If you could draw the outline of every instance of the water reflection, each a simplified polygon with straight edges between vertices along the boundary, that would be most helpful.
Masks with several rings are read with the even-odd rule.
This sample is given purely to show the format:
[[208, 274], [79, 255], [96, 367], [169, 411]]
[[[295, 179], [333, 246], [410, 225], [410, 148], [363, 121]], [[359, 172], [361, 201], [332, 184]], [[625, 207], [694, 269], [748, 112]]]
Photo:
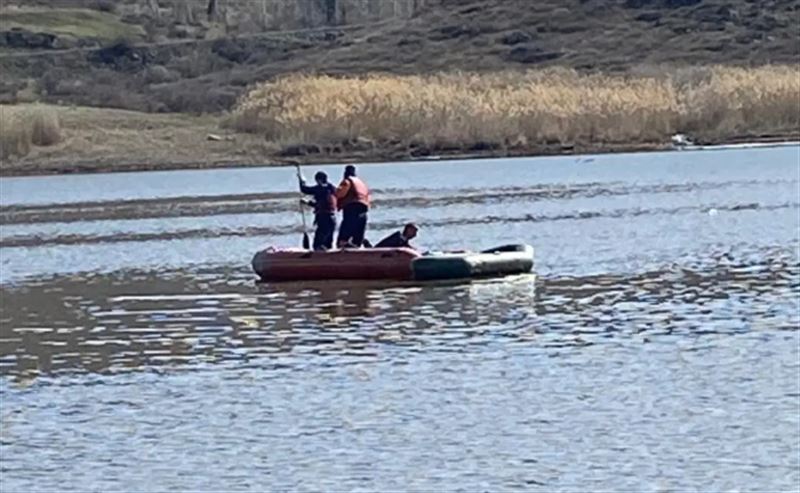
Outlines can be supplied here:
[[710, 258], [696, 268], [676, 267], [631, 275], [607, 275], [536, 278], [532, 275], [468, 283], [354, 283], [254, 284], [250, 274], [223, 269], [199, 272], [127, 272], [110, 275], [67, 276], [4, 290], [0, 338], [0, 371], [7, 375], [57, 374], [63, 372], [117, 372], [152, 368], [212, 364], [270, 358], [302, 365], [304, 355], [377, 358], [399, 346], [408, 351], [457, 351], [467, 345], [485, 345], [503, 340], [554, 348], [592, 344], [615, 337], [638, 337], [646, 342], [660, 335], [746, 332], [759, 329], [795, 330], [800, 320], [790, 304], [800, 295], [799, 269], [791, 251], [773, 250], [761, 262], [749, 262]]
[[[508, 284], [490, 282], [479, 284], [442, 284], [429, 286], [364, 284], [338, 285], [334, 283], [262, 285], [253, 288], [250, 278], [231, 283], [223, 272], [184, 277], [179, 273], [136, 273], [60, 278], [3, 291], [2, 336], [0, 340], [0, 369], [7, 374], [55, 373], [75, 370], [95, 372], [116, 371], [157, 366], [248, 359], [262, 355], [282, 356], [301, 353], [355, 355], [374, 355], [374, 346], [382, 344], [416, 344], [425, 334], [502, 320], [503, 310], [518, 309], [519, 295], [494, 303], [494, 291], [508, 289]], [[524, 281], [533, 294], [533, 276]]]

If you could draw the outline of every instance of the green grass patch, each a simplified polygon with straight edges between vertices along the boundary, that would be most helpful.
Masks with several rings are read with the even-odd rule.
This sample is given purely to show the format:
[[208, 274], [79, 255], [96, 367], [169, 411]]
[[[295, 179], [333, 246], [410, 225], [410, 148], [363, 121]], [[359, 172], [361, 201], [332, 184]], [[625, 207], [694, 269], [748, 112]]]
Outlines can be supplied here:
[[115, 14], [85, 9], [64, 9], [9, 11], [1, 12], [3, 30], [9, 30], [13, 28], [20, 28], [35, 32], [43, 32], [58, 35], [70, 35], [79, 38], [90, 38], [102, 41], [110, 41], [122, 38], [134, 41], [140, 40], [144, 36], [144, 32], [141, 26], [124, 23]]

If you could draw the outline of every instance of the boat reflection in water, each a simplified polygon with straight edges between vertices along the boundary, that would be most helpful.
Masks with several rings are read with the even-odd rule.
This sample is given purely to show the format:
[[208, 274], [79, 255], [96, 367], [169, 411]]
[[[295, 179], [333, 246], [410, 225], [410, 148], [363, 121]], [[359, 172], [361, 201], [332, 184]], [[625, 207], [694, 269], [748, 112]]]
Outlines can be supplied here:
[[163, 272], [155, 273], [126, 272], [109, 275], [70, 276], [27, 284], [24, 288], [4, 288], [3, 322], [0, 337], [0, 372], [29, 377], [75, 371], [107, 373], [149, 368], [164, 369], [256, 359], [264, 356], [285, 362], [304, 353], [375, 356], [384, 344], [414, 346], [433, 336], [468, 338], [509, 320], [534, 316], [535, 276], [527, 275], [472, 282], [441, 281], [436, 283], [329, 281], [252, 285], [252, 279], [216, 271], [200, 273]]
[[[796, 293], [797, 266], [789, 252], [775, 251], [762, 263], [708, 259], [710, 263], [693, 268], [677, 267], [628, 275], [598, 275], [536, 278], [533, 274], [478, 281], [395, 282], [375, 281], [322, 281], [255, 285], [250, 273], [228, 270], [137, 272], [65, 276], [1, 288], [3, 301], [0, 329], [0, 373], [27, 378], [73, 371], [111, 373], [145, 369], [164, 371], [243, 362], [281, 366], [307, 363], [307, 354], [365, 357], [375, 357], [398, 346], [413, 350], [458, 350], [461, 344], [490, 344], [498, 340], [531, 342], [540, 348], [589, 345], [601, 338], [647, 338], [680, 333], [699, 335], [702, 327], [714, 327], [714, 333], [750, 331], [749, 325], [722, 324], [714, 318], [713, 306], [727, 309], [733, 292], [743, 301], [775, 290], [788, 289], [781, 297], [787, 309], [765, 308], [765, 304], [740, 303], [735, 314], [742, 318], [757, 317], [761, 325], [792, 330], [799, 323], [790, 292]], [[709, 309], [687, 318], [685, 310], [702, 305]]]

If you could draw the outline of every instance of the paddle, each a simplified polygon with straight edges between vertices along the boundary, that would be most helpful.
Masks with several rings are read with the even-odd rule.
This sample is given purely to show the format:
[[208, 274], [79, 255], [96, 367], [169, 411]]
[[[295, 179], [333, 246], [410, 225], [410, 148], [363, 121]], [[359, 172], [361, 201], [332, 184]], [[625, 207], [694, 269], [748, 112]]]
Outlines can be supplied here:
[[[301, 191], [301, 201], [299, 205], [302, 219], [303, 227], [303, 232], [302, 247], [305, 249], [310, 249], [310, 241], [309, 236], [307, 232], [307, 225], [305, 212], [302, 201], [303, 195]], [[297, 176], [300, 181], [301, 178], [300, 165], [296, 163]]]

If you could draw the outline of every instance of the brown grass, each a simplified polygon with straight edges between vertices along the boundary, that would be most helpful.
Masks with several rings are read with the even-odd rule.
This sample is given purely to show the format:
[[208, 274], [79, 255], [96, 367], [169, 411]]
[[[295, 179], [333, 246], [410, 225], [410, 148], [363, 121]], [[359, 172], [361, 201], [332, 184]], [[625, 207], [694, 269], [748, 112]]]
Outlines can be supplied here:
[[796, 66], [770, 66], [752, 69], [715, 67], [706, 69], [702, 77], [686, 77], [684, 73], [628, 76], [582, 75], [572, 70], [559, 69], [491, 74], [456, 73], [425, 76], [374, 75], [354, 78], [293, 75], [260, 84], [240, 99], [227, 123], [239, 131], [264, 134], [267, 139], [280, 142], [327, 143], [358, 139], [463, 148], [479, 145], [517, 146], [547, 142], [622, 143], [665, 142], [674, 132], [688, 132], [702, 139], [722, 139], [744, 134], [754, 135], [775, 132], [797, 132], [800, 127], [800, 75]]
[[690, 133], [717, 138], [746, 134], [758, 134], [800, 131], [800, 66], [771, 66], [758, 69], [730, 68], [712, 70], [710, 76], [701, 83], [687, 87], [680, 92], [682, 110], [680, 116], [681, 127]]
[[50, 146], [59, 143], [62, 139], [62, 135], [60, 121], [58, 115], [54, 111], [41, 108], [36, 108], [25, 116], [25, 125], [30, 126], [31, 142], [37, 146]]
[[[3, 159], [0, 174], [32, 174], [61, 172], [206, 167], [222, 165], [264, 164], [277, 151], [276, 146], [257, 136], [239, 134], [234, 136], [220, 130], [218, 115], [195, 115], [168, 113], [154, 114], [104, 108], [74, 107], [40, 104], [0, 105], [1, 136]], [[58, 143], [48, 146], [34, 146], [34, 123], [38, 121], [44, 130], [42, 137], [52, 137], [47, 133], [49, 122], [57, 121], [62, 137]], [[221, 141], [209, 140], [209, 134], [221, 136]]]
[[12, 157], [21, 157], [27, 155], [30, 151], [32, 144], [30, 128], [25, 125], [23, 125], [18, 113], [12, 111], [5, 107], [0, 107], [0, 159], [6, 160]]
[[0, 159], [6, 160], [12, 157], [24, 157], [30, 152], [33, 146], [50, 146], [58, 143], [63, 139], [58, 114], [51, 109], [37, 105], [33, 105], [22, 110], [18, 107], [0, 106]]

